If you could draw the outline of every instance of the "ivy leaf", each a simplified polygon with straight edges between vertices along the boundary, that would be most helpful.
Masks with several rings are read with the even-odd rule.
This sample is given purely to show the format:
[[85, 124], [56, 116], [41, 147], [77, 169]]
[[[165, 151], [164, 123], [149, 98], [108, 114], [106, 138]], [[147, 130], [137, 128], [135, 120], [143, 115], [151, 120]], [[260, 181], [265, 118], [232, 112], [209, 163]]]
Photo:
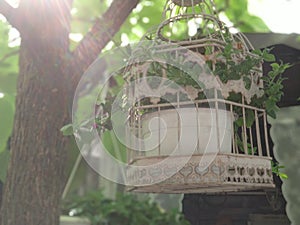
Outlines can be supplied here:
[[282, 179], [288, 179], [288, 175], [284, 173], [279, 173], [279, 177]]
[[243, 124], [243, 119], [244, 118], [240, 117], [236, 120], [235, 119], [235, 124], [239, 127], [241, 127]]
[[63, 133], [64, 136], [69, 136], [73, 135], [73, 125], [72, 124], [68, 124], [64, 126], [59, 130]]
[[265, 53], [264, 51], [263, 56], [264, 61], [269, 62], [274, 62], [276, 60], [274, 55], [272, 54], [270, 54], [266, 52]]
[[274, 71], [280, 70], [279, 69], [280, 67], [278, 63], [272, 63], [271, 66]]
[[271, 118], [276, 119], [276, 112], [273, 110], [267, 110], [267, 113]]
[[279, 165], [279, 163], [277, 162], [271, 161], [272, 171], [272, 172], [278, 176], [282, 179], [288, 179], [288, 175], [280, 171], [280, 170], [286, 168], [283, 166]]
[[255, 120], [255, 115], [253, 110], [246, 110], [246, 125], [249, 129], [251, 127]]

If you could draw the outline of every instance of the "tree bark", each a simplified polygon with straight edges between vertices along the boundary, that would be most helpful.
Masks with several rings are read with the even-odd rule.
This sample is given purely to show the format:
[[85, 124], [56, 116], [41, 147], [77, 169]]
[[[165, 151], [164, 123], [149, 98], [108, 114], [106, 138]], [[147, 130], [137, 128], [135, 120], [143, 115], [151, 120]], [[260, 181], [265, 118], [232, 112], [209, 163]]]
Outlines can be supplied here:
[[93, 61], [97, 58], [99, 54], [111, 39], [119, 30], [121, 26], [124, 22], [130, 13], [136, 6], [140, 0], [114, 0], [108, 10], [104, 14], [101, 18], [97, 19], [95, 23], [79, 44], [72, 54], [73, 68], [80, 64], [81, 70], [74, 71], [72, 79], [76, 86], [80, 79], [82, 74]]
[[[22, 38], [19, 61], [19, 74], [17, 91], [15, 119], [11, 144], [11, 159], [4, 191], [1, 213], [1, 225], [48, 225], [59, 224], [60, 211], [59, 206], [63, 186], [65, 182], [65, 168], [66, 154], [64, 147], [67, 139], [61, 136], [60, 128], [70, 120], [70, 113], [67, 106], [70, 86], [67, 76], [64, 72], [64, 63], [68, 50], [70, 9], [67, 5], [61, 4], [56, 1], [48, 1], [51, 7], [41, 5], [37, 2], [31, 5], [30, 1], [23, 1], [18, 10], [25, 23], [23, 28], [19, 29]], [[32, 7], [36, 7], [40, 10], [32, 13]]]
[[0, 3], [0, 14], [2, 14], [7, 20], [11, 25], [18, 29], [19, 28], [21, 27], [19, 22], [18, 15], [18, 10], [9, 5], [5, 0], [1, 0]]

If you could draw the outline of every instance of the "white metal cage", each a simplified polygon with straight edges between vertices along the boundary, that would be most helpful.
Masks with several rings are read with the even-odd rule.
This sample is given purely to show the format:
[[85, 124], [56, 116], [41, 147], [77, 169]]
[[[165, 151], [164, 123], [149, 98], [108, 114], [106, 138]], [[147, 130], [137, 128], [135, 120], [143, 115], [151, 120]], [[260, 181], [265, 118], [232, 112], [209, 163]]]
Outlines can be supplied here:
[[[140, 192], [180, 193], [198, 193], [223, 192], [271, 188], [274, 187], [268, 138], [266, 111], [252, 104], [252, 98], [260, 98], [263, 94], [262, 69], [262, 62], [257, 59], [257, 55], [251, 53], [252, 47], [248, 40], [240, 33], [232, 34], [229, 30], [218, 18], [212, 1], [204, 0], [169, 0], [165, 6], [164, 15], [164, 20], [155, 32], [148, 33], [145, 37], [150, 38], [157, 44], [135, 49], [137, 57], [133, 57], [125, 73], [128, 84], [133, 87], [124, 91], [131, 102], [127, 123], [127, 133], [135, 136], [133, 148], [128, 148], [128, 158], [127, 183], [130, 190]], [[233, 70], [234, 65], [241, 64], [252, 58], [253, 65], [247, 72], [237, 79], [228, 79], [220, 72]], [[198, 32], [193, 35], [176, 35], [176, 23], [184, 24], [188, 27], [189, 23], [197, 23]], [[133, 142], [132, 137], [128, 137], [127, 142]], [[190, 79], [185, 82], [181, 79]]]

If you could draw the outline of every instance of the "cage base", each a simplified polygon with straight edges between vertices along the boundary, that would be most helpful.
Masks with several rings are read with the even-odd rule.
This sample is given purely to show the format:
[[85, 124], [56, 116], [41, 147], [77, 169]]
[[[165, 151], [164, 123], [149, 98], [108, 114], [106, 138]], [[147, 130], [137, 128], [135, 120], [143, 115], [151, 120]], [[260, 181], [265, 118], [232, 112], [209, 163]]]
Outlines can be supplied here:
[[271, 166], [271, 158], [248, 155], [224, 154], [218, 154], [216, 155], [193, 155], [189, 157], [185, 156], [178, 156], [168, 157], [164, 156], [150, 157], [141, 157], [131, 162], [131, 165], [137, 167], [130, 167], [127, 171], [127, 181], [128, 191], [155, 193], [212, 193], [233, 192], [274, 188], [273, 178]]

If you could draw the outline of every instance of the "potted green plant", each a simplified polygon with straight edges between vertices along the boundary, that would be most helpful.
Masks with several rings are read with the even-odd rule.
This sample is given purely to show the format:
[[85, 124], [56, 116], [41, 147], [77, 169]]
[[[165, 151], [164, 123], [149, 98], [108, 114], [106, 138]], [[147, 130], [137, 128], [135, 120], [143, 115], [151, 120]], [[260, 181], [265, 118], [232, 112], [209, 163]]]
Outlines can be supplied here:
[[[219, 89], [217, 94], [224, 97], [227, 100], [242, 104], [246, 103], [251, 106], [263, 109], [271, 116], [275, 118], [275, 113], [278, 108], [276, 104], [280, 99], [282, 95], [283, 81], [282, 74], [290, 65], [275, 62], [275, 56], [270, 54], [268, 49], [249, 52], [243, 50], [241, 45], [234, 45], [231, 38], [231, 42], [216, 50], [212, 45], [208, 45], [200, 49], [196, 54], [204, 59], [207, 66], [220, 83], [220, 88], [224, 87], [225, 91]], [[150, 60], [133, 65], [141, 72], [148, 77], [148, 85], [155, 89], [158, 85], [156, 80], [151, 78], [158, 76], [165, 78], [173, 82], [191, 94], [196, 101], [200, 101], [206, 98], [203, 89], [207, 88], [198, 77], [194, 77], [182, 70], [184, 66], [189, 67], [193, 71], [201, 71], [206, 72], [198, 64], [184, 59], [179, 63], [183, 67], [177, 67], [171, 64], [164, 63], [169, 61], [173, 54], [160, 55], [160, 59], [165, 58], [165, 62], [158, 62], [155, 56]], [[150, 136], [151, 134], [160, 138], [158, 133], [163, 133], [167, 129], [171, 132], [165, 137], [166, 143], [161, 147], [168, 150], [164, 154], [170, 154], [177, 144], [173, 141], [178, 138], [178, 127], [174, 127], [174, 124], [178, 123], [177, 115], [179, 111], [182, 120], [186, 121], [189, 128], [191, 134], [185, 142], [192, 143], [191, 139], [194, 138], [197, 128], [196, 119], [192, 117], [192, 113], [186, 106], [178, 110], [172, 110], [168, 107], [162, 107], [159, 113], [160, 117], [169, 122], [165, 127], [159, 126], [149, 131], [148, 127], [149, 121], [158, 116], [157, 109], [148, 107], [140, 110], [137, 114], [143, 114], [143, 118], [146, 128], [144, 133], [144, 137]], [[233, 116], [225, 111], [219, 110], [219, 119], [224, 126], [224, 131], [221, 132], [224, 136], [221, 148], [221, 152], [231, 152], [231, 139]], [[164, 105], [167, 101], [176, 102], [178, 99], [177, 93], [171, 93], [167, 91], [160, 98], [146, 97], [139, 101], [140, 106], [152, 104]], [[202, 107], [199, 116], [205, 119], [202, 121], [212, 121], [208, 124], [204, 122], [202, 129], [207, 128], [212, 129], [214, 133], [216, 122], [211, 120], [211, 113], [212, 109], [208, 110]], [[243, 125], [243, 118], [241, 108], [236, 107], [234, 114], [235, 119], [234, 124], [235, 131]], [[255, 118], [253, 111], [246, 109], [246, 124], [249, 129], [253, 125]], [[262, 76], [262, 71], [260, 67], [263, 61], [270, 62], [272, 68], [269, 73]], [[179, 101], [189, 101], [189, 96], [180, 93], [179, 97]], [[203, 139], [199, 142], [204, 142], [203, 147], [207, 147], [208, 143], [203, 140], [209, 140], [209, 136], [202, 135]], [[144, 53], [151, 59], [149, 49], [144, 49]], [[239, 84], [238, 89], [230, 84]], [[214, 144], [210, 149], [218, 149]], [[239, 148], [244, 151], [242, 144]], [[194, 126], [188, 125], [194, 122]], [[206, 134], [211, 135], [210, 130]], [[190, 147], [186, 143], [185, 148]], [[204, 153], [202, 149], [199, 153]]]
[[[226, 91], [226, 96], [222, 96], [227, 100], [242, 103], [245, 101], [251, 106], [264, 109], [271, 117], [275, 117], [275, 113], [278, 108], [276, 104], [280, 99], [282, 95], [283, 82], [282, 73], [290, 66], [282, 63], [276, 63], [274, 55], [270, 54], [268, 49], [262, 50], [255, 50], [250, 53], [240, 54], [241, 50], [230, 42], [223, 47], [223, 49], [213, 52], [213, 48], [209, 45], [196, 54], [204, 58], [214, 54], [214, 59], [211, 58], [205, 61], [207, 67], [220, 82], [224, 86], [231, 82], [242, 82], [244, 87], [244, 91], [251, 91], [252, 85], [257, 86], [256, 94], [253, 94], [244, 101], [242, 93], [234, 89]], [[148, 85], [155, 90], [158, 86], [156, 77], [162, 77], [175, 83], [188, 92], [188, 94], [194, 95], [194, 100], [200, 101], [207, 98], [202, 90], [206, 88], [204, 83], [199, 82], [198, 78], [194, 77], [182, 70], [184, 66], [189, 67], [191, 71], [199, 71], [204, 69], [194, 62], [186, 61], [182, 58], [179, 64], [183, 67], [179, 67], [163, 62], [159, 62], [154, 57], [151, 61], [151, 52], [152, 44], [142, 51], [149, 60], [143, 62], [135, 63], [133, 67], [139, 68], [148, 79]], [[156, 137], [156, 142], [160, 137], [166, 141], [162, 145], [162, 149], [165, 149], [164, 154], [170, 154], [177, 144], [174, 140], [178, 139], [178, 127], [174, 126], [178, 121], [178, 112], [180, 112], [181, 120], [186, 121], [186, 126], [190, 134], [186, 141], [184, 148], [189, 147], [194, 144], [193, 139], [197, 138], [195, 135], [198, 128], [194, 121], [196, 121], [195, 114], [187, 108], [192, 106], [187, 104], [185, 107], [173, 111], [169, 105], [161, 108], [160, 114], [161, 118], [168, 122], [165, 127], [156, 127], [151, 130], [152, 136]], [[222, 125], [223, 140], [221, 146], [221, 152], [231, 152], [231, 137], [232, 129], [238, 130], [243, 124], [243, 118], [241, 109], [237, 108], [233, 115], [225, 110], [219, 110], [219, 119]], [[161, 97], [155, 98], [146, 96], [138, 102], [141, 107], [137, 115], [143, 115], [144, 127], [143, 138], [151, 135], [148, 126], [150, 120], [158, 115], [157, 107], [142, 107], [150, 104], [154, 104], [150, 102], [155, 100], [155, 104], [162, 105], [167, 104], [167, 102], [176, 102], [178, 93], [174, 94], [166, 92]], [[207, 147], [213, 151], [217, 151], [216, 141], [210, 141], [216, 145], [209, 145], [209, 136], [216, 132], [216, 122], [211, 114], [214, 109], [209, 109], [202, 107], [198, 112], [200, 118], [204, 118], [202, 124], [202, 130], [209, 130], [202, 133], [200, 142], [204, 143], [198, 153], [202, 154]], [[109, 93], [105, 101], [100, 104], [104, 111], [104, 117], [97, 117], [95, 126], [102, 129], [110, 130], [112, 127], [110, 110], [112, 103], [116, 97], [113, 93]], [[264, 61], [271, 62], [271, 71], [263, 76], [256, 76], [256, 84], [251, 83], [253, 79], [253, 73], [261, 72], [259, 66]], [[246, 109], [246, 121], [247, 127], [251, 127], [255, 119], [253, 111]], [[132, 76], [130, 68], [125, 68], [127, 73], [121, 72], [128, 82], [128, 77]], [[190, 100], [188, 96], [181, 93], [179, 94], [180, 101], [186, 101]], [[171, 55], [166, 54], [159, 57], [167, 62], [170, 62]], [[242, 142], [238, 140], [240, 150], [244, 151]], [[166, 137], [162, 137], [166, 130], [170, 130]], [[218, 95], [222, 95], [221, 91], [218, 91]], [[236, 59], [238, 54], [240, 58]], [[215, 60], [214, 66], [212, 60]], [[139, 58], [144, 56], [138, 55]], [[234, 122], [234, 126], [230, 125]], [[152, 155], [149, 151], [148, 155]], [[152, 154], [156, 154], [154, 150]]]

